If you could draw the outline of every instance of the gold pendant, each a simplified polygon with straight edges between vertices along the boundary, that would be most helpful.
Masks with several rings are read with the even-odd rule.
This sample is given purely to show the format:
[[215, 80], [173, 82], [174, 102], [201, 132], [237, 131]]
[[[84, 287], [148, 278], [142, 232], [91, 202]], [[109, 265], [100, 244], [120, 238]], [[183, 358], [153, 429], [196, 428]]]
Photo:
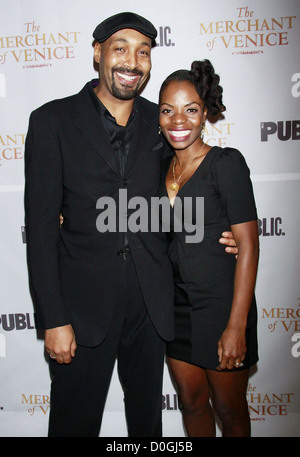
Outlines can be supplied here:
[[170, 190], [174, 191], [178, 191], [179, 189], [179, 185], [175, 182], [173, 182], [170, 186]]

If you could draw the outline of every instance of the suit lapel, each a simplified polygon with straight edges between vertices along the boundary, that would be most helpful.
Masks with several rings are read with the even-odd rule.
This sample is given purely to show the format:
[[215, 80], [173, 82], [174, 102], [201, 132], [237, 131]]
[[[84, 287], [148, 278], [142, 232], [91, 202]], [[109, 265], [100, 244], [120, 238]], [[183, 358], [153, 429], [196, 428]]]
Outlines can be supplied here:
[[147, 105], [143, 103], [143, 99], [137, 96], [137, 105], [136, 103], [137, 110], [136, 114], [137, 116], [136, 123], [126, 166], [126, 173], [130, 170], [141, 155], [149, 151], [156, 143], [159, 138], [154, 132], [158, 131], [158, 117], [153, 116], [153, 112], [148, 111]]
[[[101, 156], [116, 174], [117, 176], [121, 177], [120, 174], [119, 164], [106, 131], [102, 123], [96, 108], [94, 105], [89, 93], [88, 82], [85, 87], [79, 93], [77, 97], [77, 103], [74, 115], [74, 121], [77, 127], [93, 147]], [[142, 98], [138, 96], [136, 101], [137, 117], [125, 171], [126, 173], [130, 170], [141, 155], [151, 150], [161, 138], [154, 132], [158, 132], [158, 115], [153, 117], [153, 111], [148, 110], [147, 103], [144, 103]]]
[[76, 111], [74, 114], [74, 122], [78, 128], [97, 152], [99, 153], [106, 162], [119, 177], [120, 175], [120, 171], [116, 156], [110, 142], [107, 134], [95, 107], [91, 99], [89, 92], [88, 85], [86, 85], [78, 95]]

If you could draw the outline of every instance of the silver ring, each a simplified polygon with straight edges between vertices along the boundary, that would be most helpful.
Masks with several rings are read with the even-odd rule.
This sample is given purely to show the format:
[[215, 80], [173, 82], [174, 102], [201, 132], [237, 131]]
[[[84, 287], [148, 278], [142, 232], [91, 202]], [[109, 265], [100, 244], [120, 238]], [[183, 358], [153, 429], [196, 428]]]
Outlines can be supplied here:
[[243, 367], [243, 362], [237, 363], [239, 362], [235, 362], [235, 366], [238, 368], [239, 367]]
[[56, 359], [56, 356], [51, 355], [50, 353], [49, 355], [51, 359]]

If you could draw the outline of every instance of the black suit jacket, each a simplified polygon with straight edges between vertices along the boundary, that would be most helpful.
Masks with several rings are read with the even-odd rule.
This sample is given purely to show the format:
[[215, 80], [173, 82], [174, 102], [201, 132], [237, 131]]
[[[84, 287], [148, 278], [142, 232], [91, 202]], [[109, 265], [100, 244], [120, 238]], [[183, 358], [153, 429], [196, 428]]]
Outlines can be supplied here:
[[[89, 93], [87, 84], [79, 94], [45, 104], [31, 114], [25, 149], [25, 218], [28, 253], [28, 268], [38, 327], [50, 328], [72, 323], [78, 343], [89, 346], [97, 345], [104, 339], [110, 321], [112, 304], [116, 293], [115, 280], [120, 264], [120, 259], [116, 252], [122, 247], [123, 235], [117, 232], [100, 233], [97, 229], [96, 221], [100, 211], [96, 207], [97, 200], [104, 196], [113, 197], [117, 202], [120, 189], [127, 189], [127, 199], [139, 195], [149, 201], [157, 193], [160, 181], [162, 156], [166, 151], [164, 140], [158, 133], [158, 107], [140, 96], [136, 98], [137, 116], [135, 128], [124, 177], [120, 175], [119, 164]], [[139, 232], [135, 233], [128, 232], [127, 236], [147, 309], [156, 329], [164, 340], [173, 339], [173, 287], [172, 270], [167, 254], [167, 241], [164, 233]], [[62, 210], [64, 217], [63, 227], [59, 229], [59, 214]]]

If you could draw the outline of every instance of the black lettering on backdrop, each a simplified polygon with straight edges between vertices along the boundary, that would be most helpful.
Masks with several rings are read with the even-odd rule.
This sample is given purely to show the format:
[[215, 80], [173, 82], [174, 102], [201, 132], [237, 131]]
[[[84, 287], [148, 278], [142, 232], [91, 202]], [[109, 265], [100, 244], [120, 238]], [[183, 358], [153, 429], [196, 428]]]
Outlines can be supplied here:
[[261, 142], [269, 141], [268, 140], [269, 135], [273, 135], [277, 132], [278, 139], [282, 141], [286, 141], [290, 139], [295, 140], [300, 140], [300, 120], [290, 120], [286, 121], [278, 121], [277, 123], [273, 122], [261, 122]]
[[156, 39], [156, 45], [162, 47], [160, 46], [164, 46], [168, 47], [171, 46], [175, 46], [175, 43], [170, 39], [171, 30], [170, 26], [160, 26], [158, 30], [158, 35]]

